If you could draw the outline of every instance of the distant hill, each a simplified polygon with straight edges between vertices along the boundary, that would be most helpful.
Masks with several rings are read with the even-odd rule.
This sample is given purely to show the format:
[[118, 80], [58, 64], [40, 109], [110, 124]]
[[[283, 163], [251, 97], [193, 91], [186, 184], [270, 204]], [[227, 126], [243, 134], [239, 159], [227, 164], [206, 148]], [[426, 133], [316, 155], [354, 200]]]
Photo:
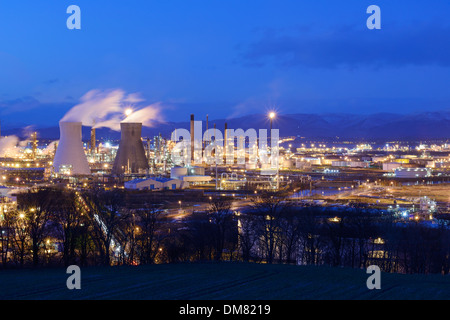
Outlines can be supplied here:
[[[403, 115], [391, 113], [380, 113], [368, 115], [346, 114], [342, 113], [324, 114], [279, 114], [273, 123], [273, 128], [280, 129], [280, 136], [299, 136], [307, 138], [333, 138], [338, 137], [342, 139], [416, 140], [435, 139], [450, 139], [450, 111], [442, 111], [440, 112], [428, 112]], [[269, 129], [269, 121], [266, 115], [260, 114], [254, 114], [237, 118], [209, 120], [209, 128], [213, 128], [214, 122], [218, 129], [224, 131], [225, 121], [230, 129], [242, 128]], [[143, 127], [143, 137], [150, 137], [160, 134], [165, 137], [170, 137], [171, 132], [178, 128], [189, 129], [189, 121], [184, 122], [172, 122], [160, 123], [154, 128]], [[56, 126], [48, 128], [37, 128], [40, 138], [59, 139], [59, 128]], [[97, 129], [97, 137], [115, 140], [120, 138], [120, 133], [105, 128]], [[13, 134], [24, 137], [23, 129], [14, 129], [2, 132], [2, 135], [9, 135]], [[89, 140], [90, 128], [83, 127], [83, 139]], [[203, 128], [206, 129], [205, 119], [200, 119], [196, 114], [196, 120], [203, 120]]]

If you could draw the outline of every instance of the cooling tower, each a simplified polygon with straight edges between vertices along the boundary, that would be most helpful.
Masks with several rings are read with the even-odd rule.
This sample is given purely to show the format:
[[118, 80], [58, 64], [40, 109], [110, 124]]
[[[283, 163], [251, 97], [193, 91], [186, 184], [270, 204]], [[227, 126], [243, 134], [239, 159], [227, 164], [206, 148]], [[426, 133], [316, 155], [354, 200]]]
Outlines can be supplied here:
[[113, 174], [134, 173], [138, 173], [141, 171], [149, 169], [148, 161], [146, 157], [144, 147], [141, 139], [142, 123], [135, 123], [121, 122], [121, 139], [113, 167], [111, 173]]
[[[89, 175], [90, 171], [89, 165], [83, 149], [82, 140], [82, 122], [59, 122], [60, 128], [60, 140], [54, 157], [53, 166], [56, 172], [62, 173], [62, 166], [64, 166], [64, 171], [66, 172], [70, 171], [70, 174]], [[67, 169], [71, 167], [71, 170]]]

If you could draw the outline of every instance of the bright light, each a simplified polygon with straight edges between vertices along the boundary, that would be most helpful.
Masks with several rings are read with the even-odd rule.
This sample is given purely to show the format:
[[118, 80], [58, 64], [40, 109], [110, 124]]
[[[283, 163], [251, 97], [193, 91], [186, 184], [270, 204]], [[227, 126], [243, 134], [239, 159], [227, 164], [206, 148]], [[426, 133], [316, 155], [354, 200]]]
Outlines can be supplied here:
[[276, 115], [275, 112], [270, 112], [269, 114], [269, 118], [272, 119], [274, 119]]
[[130, 108], [129, 108], [125, 110], [125, 115], [128, 116], [132, 114], [133, 112], [134, 111]]

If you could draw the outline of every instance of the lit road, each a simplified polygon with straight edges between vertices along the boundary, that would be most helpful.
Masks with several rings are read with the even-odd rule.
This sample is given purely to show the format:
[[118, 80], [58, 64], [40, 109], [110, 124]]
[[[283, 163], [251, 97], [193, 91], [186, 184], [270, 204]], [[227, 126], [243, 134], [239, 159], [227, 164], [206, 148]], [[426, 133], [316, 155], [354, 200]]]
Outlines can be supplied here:
[[[181, 220], [187, 217], [193, 213], [197, 211], [202, 212], [209, 210], [210, 206], [210, 202], [206, 203], [184, 204], [179, 208], [175, 208], [167, 209], [165, 214], [167, 218], [175, 220]], [[231, 211], [238, 211], [245, 207], [249, 206], [253, 203], [249, 200], [243, 199], [233, 201], [231, 207]]]

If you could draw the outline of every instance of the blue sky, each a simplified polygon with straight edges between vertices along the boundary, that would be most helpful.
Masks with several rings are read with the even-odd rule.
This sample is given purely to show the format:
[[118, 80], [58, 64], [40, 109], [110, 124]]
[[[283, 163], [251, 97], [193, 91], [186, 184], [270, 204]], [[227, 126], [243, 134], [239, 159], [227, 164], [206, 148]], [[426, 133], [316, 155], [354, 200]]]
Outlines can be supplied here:
[[[138, 93], [148, 103], [161, 102], [165, 121], [186, 121], [192, 112], [199, 118], [226, 118], [275, 109], [282, 113], [323, 113], [334, 112], [365, 113], [388, 112], [405, 113], [448, 110], [450, 105], [450, 25], [448, 21], [450, 3], [444, 0], [424, 1], [364, 1], [232, 0], [175, 0], [123, 1], [51, 0], [29, 1], [16, 0], [0, 2], [0, 120], [5, 127], [33, 125], [42, 126], [57, 125], [57, 121], [90, 90], [121, 89], [128, 93]], [[381, 8], [381, 30], [368, 30], [366, 26], [366, 9], [373, 3]], [[66, 29], [67, 7], [73, 3], [81, 8], [81, 30]]]

